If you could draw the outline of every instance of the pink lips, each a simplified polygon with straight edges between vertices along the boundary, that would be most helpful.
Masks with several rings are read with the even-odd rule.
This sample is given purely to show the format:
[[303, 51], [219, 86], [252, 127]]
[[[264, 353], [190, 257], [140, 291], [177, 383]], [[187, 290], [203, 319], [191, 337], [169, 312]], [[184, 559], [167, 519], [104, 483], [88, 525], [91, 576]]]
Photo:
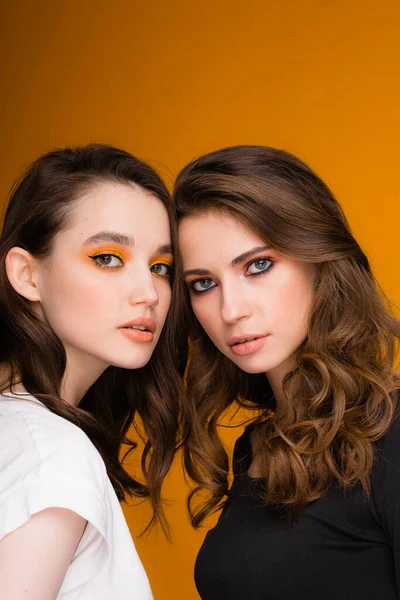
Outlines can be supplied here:
[[[122, 334], [129, 339], [136, 342], [151, 342], [153, 339], [153, 335], [156, 330], [156, 325], [155, 321], [151, 318], [147, 317], [138, 317], [118, 327]], [[145, 330], [141, 329], [137, 329], [134, 327], [144, 327]]]
[[[245, 356], [253, 353], [260, 349], [264, 345], [267, 335], [253, 334], [244, 334], [240, 336], [234, 336], [229, 339], [228, 343], [233, 353], [239, 356]], [[249, 341], [242, 341], [247, 340]]]

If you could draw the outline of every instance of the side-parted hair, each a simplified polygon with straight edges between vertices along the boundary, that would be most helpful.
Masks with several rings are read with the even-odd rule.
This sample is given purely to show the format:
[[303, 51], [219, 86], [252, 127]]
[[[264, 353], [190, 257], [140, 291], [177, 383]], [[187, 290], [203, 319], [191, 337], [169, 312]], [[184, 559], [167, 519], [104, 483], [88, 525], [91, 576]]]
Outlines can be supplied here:
[[[395, 365], [400, 336], [400, 324], [391, 311], [390, 304], [375, 282], [367, 257], [354, 238], [340, 206], [327, 186], [307, 165], [288, 152], [261, 146], [238, 146], [221, 149], [199, 158], [185, 167], [177, 178], [174, 195], [179, 220], [211, 210], [227, 212], [252, 229], [266, 243], [288, 256], [315, 266], [315, 290], [307, 338], [298, 350], [296, 369], [285, 376], [284, 392], [291, 409], [278, 418], [274, 413], [275, 402], [265, 374], [256, 375], [244, 373], [214, 346], [191, 311], [189, 298], [186, 291], [185, 318], [189, 324], [190, 354], [186, 377], [185, 432], [184, 462], [187, 472], [196, 485], [189, 496], [188, 506], [193, 526], [198, 527], [210, 512], [220, 509], [229, 495], [229, 459], [218, 434], [218, 424], [222, 415], [233, 402], [256, 409], [257, 455], [261, 462], [265, 502], [279, 506], [295, 517], [303, 506], [325, 494], [336, 479], [345, 489], [359, 483], [365, 493], [369, 492], [375, 442], [384, 435], [394, 418], [399, 380]], [[205, 499], [199, 492], [210, 492]]]
[[[160, 199], [168, 212], [173, 251], [176, 251], [176, 220], [169, 192], [160, 177], [151, 167], [124, 151], [110, 146], [94, 144], [86, 146], [56, 150], [44, 155], [34, 162], [14, 185], [5, 215], [0, 248], [0, 362], [10, 366], [13, 380], [21, 381], [27, 391], [39, 399], [53, 412], [80, 427], [89, 437], [102, 455], [110, 478], [119, 499], [129, 495], [150, 499], [154, 512], [149, 526], [158, 521], [166, 532], [167, 526], [161, 503], [161, 485], [174, 457], [179, 427], [179, 412], [182, 393], [180, 376], [178, 372], [179, 354], [174, 335], [176, 329], [174, 322], [179, 319], [177, 294], [179, 290], [172, 277], [172, 302], [160, 339], [148, 364], [142, 368], [133, 370], [109, 367], [86, 393], [78, 407], [73, 407], [60, 397], [60, 387], [66, 364], [66, 355], [63, 345], [50, 326], [33, 312], [29, 302], [14, 290], [7, 277], [5, 259], [10, 249], [15, 246], [21, 247], [40, 260], [50, 256], [56, 234], [72, 224], [74, 205], [90, 187], [102, 182], [115, 182], [129, 185], [133, 183]], [[127, 445], [127, 454], [138, 445], [126, 435], [132, 423], [140, 435], [144, 432], [144, 446], [141, 461], [145, 482], [139, 482], [125, 470], [120, 456], [123, 444]], [[10, 382], [3, 381], [3, 391]]]

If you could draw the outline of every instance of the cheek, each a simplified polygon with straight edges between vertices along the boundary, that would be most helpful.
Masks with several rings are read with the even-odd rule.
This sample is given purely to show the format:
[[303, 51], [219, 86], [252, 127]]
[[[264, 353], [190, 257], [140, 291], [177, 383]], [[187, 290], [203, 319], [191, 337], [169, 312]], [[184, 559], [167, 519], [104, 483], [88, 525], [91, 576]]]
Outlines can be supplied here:
[[204, 304], [200, 302], [201, 298], [191, 296], [191, 306], [194, 314], [197, 319], [204, 328], [206, 327], [207, 323], [207, 316], [210, 317], [210, 310], [207, 310]]
[[62, 277], [54, 276], [50, 276], [43, 287], [42, 304], [46, 314], [53, 319], [60, 323], [71, 323], [72, 320], [76, 323], [100, 314], [105, 318], [112, 313], [112, 307], [116, 299], [116, 294], [112, 292], [112, 286], [100, 285], [98, 281], [85, 277], [79, 277], [76, 272], [71, 272], [64, 268]]
[[166, 282], [162, 281], [158, 281], [156, 284], [157, 293], [159, 298], [158, 309], [160, 320], [164, 321], [166, 317], [171, 304], [172, 294], [171, 286]]
[[221, 329], [219, 316], [215, 303], [211, 297], [207, 298], [203, 298], [195, 298], [192, 302], [192, 307], [194, 314], [207, 334], [214, 343], [218, 345], [219, 334]]
[[287, 291], [287, 293], [278, 305], [279, 307], [279, 317], [284, 329], [286, 336], [296, 338], [296, 342], [301, 343], [307, 335], [313, 295], [312, 290], [310, 285], [302, 283]]

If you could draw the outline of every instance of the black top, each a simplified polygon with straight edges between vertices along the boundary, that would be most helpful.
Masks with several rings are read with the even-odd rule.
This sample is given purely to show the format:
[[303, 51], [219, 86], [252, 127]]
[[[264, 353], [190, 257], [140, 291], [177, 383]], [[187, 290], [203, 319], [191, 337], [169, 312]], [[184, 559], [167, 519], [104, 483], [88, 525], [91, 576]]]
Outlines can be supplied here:
[[371, 475], [372, 491], [368, 498], [358, 486], [345, 493], [338, 485], [334, 485], [325, 496], [304, 507], [295, 525], [272, 507], [263, 505], [257, 492], [261, 480], [251, 478], [246, 474], [251, 461], [251, 445], [249, 427], [236, 442], [234, 454], [234, 479], [231, 501], [221, 515], [216, 527], [209, 531], [197, 558], [195, 569], [196, 585], [202, 600], [396, 600], [400, 598], [400, 419], [397, 419], [378, 446], [376, 454], [376, 465]]

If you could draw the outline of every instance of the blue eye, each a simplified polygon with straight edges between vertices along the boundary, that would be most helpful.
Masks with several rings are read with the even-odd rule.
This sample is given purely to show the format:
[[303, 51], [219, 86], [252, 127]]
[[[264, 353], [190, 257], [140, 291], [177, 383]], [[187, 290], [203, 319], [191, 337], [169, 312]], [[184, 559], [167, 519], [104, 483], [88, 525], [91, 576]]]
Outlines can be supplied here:
[[152, 272], [157, 275], [164, 277], [170, 277], [171, 273], [171, 266], [165, 263], [154, 263], [150, 268], [151, 272]]
[[262, 259], [258, 259], [249, 265], [248, 269], [246, 274], [251, 275], [259, 275], [265, 273], [270, 270], [274, 263], [270, 260], [265, 258], [260, 258]]
[[191, 288], [194, 292], [198, 293], [202, 293], [206, 292], [214, 287], [216, 287], [216, 283], [211, 279], [202, 279], [195, 281], [191, 284]]

